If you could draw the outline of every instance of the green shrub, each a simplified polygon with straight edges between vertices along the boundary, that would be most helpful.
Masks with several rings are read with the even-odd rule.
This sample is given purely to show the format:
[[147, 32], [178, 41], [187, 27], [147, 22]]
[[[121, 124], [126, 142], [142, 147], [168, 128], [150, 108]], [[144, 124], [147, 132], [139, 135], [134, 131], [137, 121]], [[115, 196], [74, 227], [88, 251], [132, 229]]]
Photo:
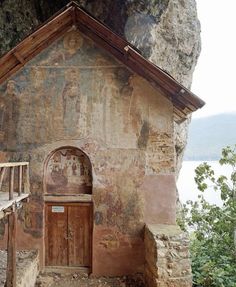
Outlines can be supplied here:
[[[180, 223], [181, 228], [191, 231], [191, 247], [192, 265], [194, 286], [209, 287], [236, 287], [236, 144], [234, 148], [226, 147], [222, 152], [222, 157], [219, 162], [222, 165], [229, 165], [232, 169], [230, 179], [223, 175], [216, 178], [215, 174], [211, 167], [206, 163], [199, 165], [195, 171], [195, 181], [202, 194], [198, 196], [198, 201], [188, 201], [183, 207], [182, 213], [183, 217]], [[221, 194], [222, 206], [218, 206], [208, 203], [204, 198], [204, 192], [209, 186]]]

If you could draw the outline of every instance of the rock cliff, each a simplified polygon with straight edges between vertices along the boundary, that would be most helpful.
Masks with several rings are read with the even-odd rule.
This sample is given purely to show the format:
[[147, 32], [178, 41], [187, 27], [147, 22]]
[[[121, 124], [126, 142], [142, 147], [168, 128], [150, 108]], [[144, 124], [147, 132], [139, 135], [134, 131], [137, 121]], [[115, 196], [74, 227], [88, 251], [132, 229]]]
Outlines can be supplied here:
[[[144, 56], [159, 66], [184, 85], [189, 88], [191, 85], [192, 76], [200, 51], [200, 25], [197, 16], [195, 0], [102, 0], [79, 0], [78, 3], [85, 8], [93, 15], [102, 21], [119, 34], [124, 36], [141, 51]], [[69, 1], [63, 0], [24, 0], [20, 1], [10, 0], [0, 0], [0, 54], [2, 54], [14, 46], [25, 36], [37, 26], [65, 5]], [[181, 164], [183, 151], [186, 144], [188, 121], [175, 126], [176, 134], [177, 169], [178, 171]]]

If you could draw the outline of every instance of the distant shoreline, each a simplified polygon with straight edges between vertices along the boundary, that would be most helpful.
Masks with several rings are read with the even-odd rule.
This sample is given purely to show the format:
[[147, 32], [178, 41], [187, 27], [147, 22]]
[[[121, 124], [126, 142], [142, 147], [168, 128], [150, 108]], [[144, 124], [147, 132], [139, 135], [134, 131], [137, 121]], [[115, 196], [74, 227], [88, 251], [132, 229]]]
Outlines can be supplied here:
[[203, 158], [183, 158], [183, 161], [199, 161], [203, 162], [214, 161], [219, 161], [220, 158], [207, 158], [209, 159]]
[[218, 161], [221, 157], [222, 149], [228, 146], [233, 147], [236, 143], [236, 113], [229, 113], [227, 114], [221, 114], [208, 117], [205, 118], [193, 119], [189, 127], [188, 142], [186, 148], [184, 157], [184, 161]]

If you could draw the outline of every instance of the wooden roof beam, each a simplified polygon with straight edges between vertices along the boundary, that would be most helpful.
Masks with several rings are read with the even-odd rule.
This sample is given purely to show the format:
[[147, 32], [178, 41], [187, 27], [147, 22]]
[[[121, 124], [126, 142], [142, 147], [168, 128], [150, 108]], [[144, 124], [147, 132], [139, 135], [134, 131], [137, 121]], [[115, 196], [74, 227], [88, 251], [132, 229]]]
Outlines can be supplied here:
[[19, 64], [20, 62], [23, 66], [25, 62], [25, 60], [17, 50], [15, 50], [14, 49], [13, 54], [19, 62]]

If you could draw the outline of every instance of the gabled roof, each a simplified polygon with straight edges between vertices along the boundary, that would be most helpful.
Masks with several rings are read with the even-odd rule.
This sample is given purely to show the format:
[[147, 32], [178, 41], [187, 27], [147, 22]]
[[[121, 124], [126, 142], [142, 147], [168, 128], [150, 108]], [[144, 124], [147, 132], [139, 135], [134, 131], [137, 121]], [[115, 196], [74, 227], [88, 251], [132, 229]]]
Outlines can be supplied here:
[[0, 58], [0, 84], [25, 65], [30, 60], [51, 44], [73, 26], [77, 26], [80, 31], [93, 40], [96, 44], [100, 46], [133, 71], [147, 80], [159, 90], [162, 90], [163, 94], [173, 103], [174, 107], [175, 121], [179, 122], [185, 119], [187, 115], [202, 107], [205, 103], [198, 97], [179, 83], [164, 71], [144, 58], [131, 44], [113, 32], [107, 27], [84, 10], [79, 7], [75, 2], [71, 2], [56, 14], [43, 24], [34, 32], [21, 41], [17, 46]]

